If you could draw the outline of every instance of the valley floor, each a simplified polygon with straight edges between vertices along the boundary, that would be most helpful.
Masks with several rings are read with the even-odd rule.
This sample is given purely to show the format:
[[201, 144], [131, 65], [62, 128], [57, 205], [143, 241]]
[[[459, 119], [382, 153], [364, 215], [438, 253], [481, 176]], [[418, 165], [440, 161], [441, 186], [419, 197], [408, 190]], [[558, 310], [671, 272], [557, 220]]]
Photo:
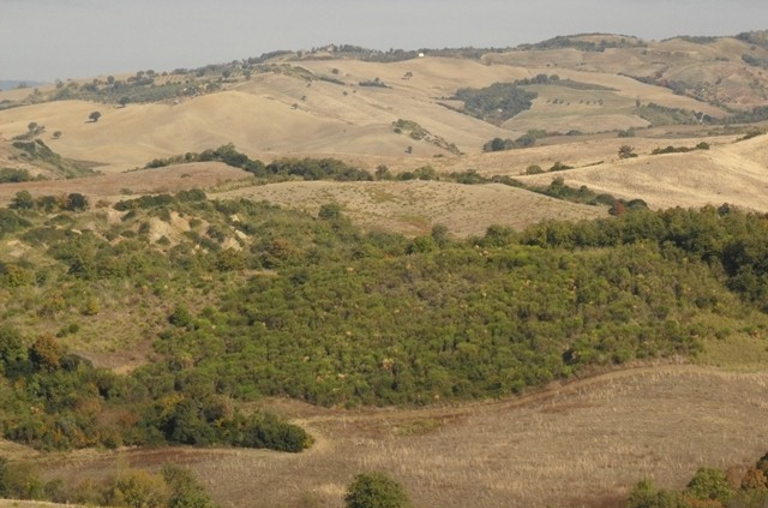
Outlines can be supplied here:
[[617, 371], [555, 387], [520, 398], [423, 409], [387, 409], [331, 410], [280, 400], [269, 403], [311, 431], [318, 442], [309, 450], [297, 455], [258, 450], [169, 448], [112, 452], [87, 450], [65, 455], [41, 458], [50, 475], [81, 480], [87, 476], [109, 474], [121, 467], [158, 467], [170, 461], [192, 469], [222, 506], [341, 506], [345, 490], [355, 473], [371, 470], [387, 471], [407, 488], [416, 506], [473, 507], [520, 506], [618, 506], [639, 479], [650, 478], [660, 487], [682, 488], [698, 467], [731, 467], [749, 463], [765, 452], [768, 373], [735, 373], [696, 365], [667, 365]]

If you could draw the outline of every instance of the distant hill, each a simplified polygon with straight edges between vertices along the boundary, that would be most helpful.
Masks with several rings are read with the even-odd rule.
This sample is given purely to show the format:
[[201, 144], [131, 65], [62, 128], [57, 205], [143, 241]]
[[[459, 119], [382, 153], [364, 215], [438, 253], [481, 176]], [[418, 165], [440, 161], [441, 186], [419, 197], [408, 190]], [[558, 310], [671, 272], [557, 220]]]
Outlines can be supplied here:
[[9, 90], [19, 88], [31, 88], [43, 85], [43, 82], [39, 82], [27, 80], [0, 80], [0, 90]]
[[[762, 211], [765, 181], [759, 154], [768, 141], [763, 135], [748, 143], [732, 144], [738, 137], [763, 133], [768, 116], [767, 38], [762, 31], [727, 37], [679, 37], [649, 42], [629, 35], [587, 34], [564, 36], [514, 48], [432, 49], [379, 51], [347, 45], [331, 45], [309, 51], [279, 51], [252, 58], [160, 73], [148, 70], [0, 92], [0, 169], [27, 170], [31, 177], [63, 178], [76, 176], [10, 149], [35, 126], [34, 137], [62, 157], [110, 176], [145, 166], [149, 161], [206, 150], [231, 143], [248, 156], [267, 162], [283, 157], [334, 157], [372, 173], [383, 165], [394, 174], [429, 167], [441, 175], [473, 169], [488, 177], [502, 175], [545, 186], [558, 176], [570, 184], [628, 199], [641, 198], [653, 207], [731, 203]], [[390, 220], [396, 230], [422, 233], [442, 211], [413, 209], [420, 221]], [[563, 214], [562, 203], [538, 199], [536, 214], [502, 221], [506, 224], [526, 224], [534, 217]], [[706, 140], [713, 150], [651, 156], [652, 151], [666, 147], [693, 148]], [[455, 221], [462, 234], [477, 234], [487, 225], [483, 220], [469, 228]], [[363, 223], [378, 222], [381, 218], [363, 209], [353, 217]], [[637, 158], [621, 160], [618, 153], [623, 144], [635, 150]], [[430, 185], [428, 191], [454, 192], [457, 187]], [[320, 185], [301, 190], [314, 196]], [[365, 207], [381, 198], [360, 201]], [[557, 175], [549, 172], [573, 168]], [[98, 122], [90, 119], [98, 111]]]

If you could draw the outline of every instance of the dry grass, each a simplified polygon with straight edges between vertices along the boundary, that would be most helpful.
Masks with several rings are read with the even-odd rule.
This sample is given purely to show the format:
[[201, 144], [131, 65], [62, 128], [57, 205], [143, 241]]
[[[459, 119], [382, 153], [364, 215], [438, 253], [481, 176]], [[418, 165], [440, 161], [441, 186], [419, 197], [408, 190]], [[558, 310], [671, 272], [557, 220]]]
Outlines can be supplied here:
[[8, 203], [19, 190], [27, 190], [34, 196], [63, 194], [77, 192], [85, 194], [94, 201], [101, 199], [107, 200], [126, 199], [132, 194], [140, 194], [168, 192], [173, 193], [181, 190], [193, 188], [206, 188], [240, 180], [249, 176], [247, 172], [216, 162], [196, 163], [123, 173], [66, 180], [59, 180], [6, 184], [0, 185], [0, 203]]
[[[319, 75], [331, 75], [332, 69], [339, 70], [334, 77], [345, 81], [345, 86], [315, 79], [310, 85], [303, 79], [270, 73], [254, 75], [253, 79], [213, 94], [183, 100], [178, 104], [132, 104], [124, 108], [82, 101], [56, 101], [0, 111], [1, 139], [24, 133], [31, 121], [47, 126], [42, 139], [64, 157], [101, 163], [101, 170], [110, 174], [143, 165], [151, 159], [193, 151], [199, 151], [232, 142], [249, 154], [268, 160], [278, 156], [299, 154], [359, 156], [382, 156], [404, 159], [450, 154], [431, 144], [393, 133], [391, 123], [399, 118], [416, 121], [437, 136], [456, 144], [465, 153], [478, 154], [484, 143], [495, 137], [515, 137], [530, 127], [567, 131], [573, 129], [591, 132], [645, 125], [645, 121], [632, 114], [635, 99], [675, 107], [683, 107], [716, 115], [723, 113], [717, 108], [623, 76], [577, 69], [549, 68], [535, 61], [509, 65], [485, 65], [477, 61], [447, 58], [426, 58], [389, 64], [372, 63], [349, 60], [310, 61], [297, 63]], [[499, 81], [509, 82], [543, 72], [614, 88], [615, 92], [578, 91], [556, 87], [540, 87], [541, 97], [530, 111], [514, 119], [503, 129], [439, 105], [460, 87], [483, 87]], [[357, 87], [358, 82], [378, 77], [392, 88]], [[546, 104], [547, 97], [571, 100], [572, 106]], [[602, 105], [578, 105], [580, 99], [604, 99]], [[103, 115], [97, 123], [88, 122], [88, 115], [98, 109]], [[55, 130], [64, 133], [59, 140], [50, 138]], [[413, 156], [405, 157], [406, 147], [413, 146]], [[401, 79], [408, 71], [414, 76], [407, 80]]]
[[715, 107], [684, 96], [674, 97], [671, 90], [648, 85], [617, 74], [622, 73], [637, 76], [651, 76], [657, 73], [665, 79], [698, 83], [718, 83], [717, 90], [709, 99], [722, 101], [730, 106], [749, 107], [761, 105], [764, 101], [760, 84], [764, 82], [764, 75], [759, 68], [744, 65], [740, 56], [751, 51], [750, 44], [731, 38], [705, 45], [695, 44], [679, 39], [648, 43], [648, 47], [607, 49], [603, 52], [582, 52], [569, 48], [541, 51], [516, 51], [499, 54], [487, 54], [482, 59], [484, 63], [502, 64], [533, 69], [537, 68], [549, 74], [554, 72], [564, 77], [580, 76], [582, 81], [588, 81], [591, 74], [596, 83], [620, 89], [622, 94], [632, 98], [638, 97], [644, 102], [654, 102], [667, 106], [721, 114]]
[[451, 234], [461, 237], [484, 234], [488, 226], [497, 224], [519, 228], [547, 219], [582, 219], [598, 217], [607, 214], [604, 208], [571, 203], [554, 199], [527, 191], [499, 184], [487, 185], [469, 185], [432, 181], [410, 181], [406, 182], [291, 182], [243, 188], [217, 195], [224, 198], [243, 197], [258, 200], [267, 200], [280, 205], [303, 210], [315, 214], [322, 204], [336, 202], [342, 205], [344, 213], [354, 221], [368, 228], [382, 228], [412, 236], [427, 233], [438, 223], [447, 226]]
[[[712, 150], [654, 156], [644, 156], [597, 166], [580, 168], [557, 173], [568, 184], [574, 186], [586, 185], [595, 191], [611, 193], [619, 197], [643, 199], [655, 208], [665, 208], [678, 206], [697, 207], [709, 204], [717, 206], [725, 202], [762, 211], [768, 210], [768, 202], [764, 199], [768, 188], [768, 173], [765, 168], [766, 160], [765, 152], [768, 136], [761, 136], [744, 142], [714, 146]], [[519, 178], [524, 182], [538, 184], [548, 184], [554, 175], [544, 174]]]
[[768, 374], [735, 374], [700, 367], [679, 365], [614, 372], [517, 399], [429, 409], [392, 409], [336, 410], [318, 409], [287, 401], [274, 401], [271, 406], [292, 415], [318, 438], [315, 447], [299, 455], [256, 450], [197, 450], [186, 448], [113, 452], [84, 451], [67, 456], [46, 456], [53, 475], [64, 474], [75, 478], [110, 473], [117, 464], [156, 467], [169, 460], [192, 468], [222, 506], [341, 506], [342, 493], [356, 472], [382, 469], [398, 479], [408, 490], [417, 506], [465, 507], [524, 506], [614, 506], [637, 480], [650, 477], [663, 487], [681, 488], [700, 465], [726, 467], [748, 463], [765, 452], [764, 416], [768, 407], [764, 394], [768, 384]]

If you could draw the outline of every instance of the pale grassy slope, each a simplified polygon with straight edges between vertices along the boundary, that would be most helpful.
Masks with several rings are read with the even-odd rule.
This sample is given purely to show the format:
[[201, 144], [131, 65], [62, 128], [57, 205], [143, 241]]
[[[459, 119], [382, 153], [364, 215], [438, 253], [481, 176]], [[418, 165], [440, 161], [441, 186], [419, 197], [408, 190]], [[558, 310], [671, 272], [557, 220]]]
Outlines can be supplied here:
[[585, 219], [606, 215], [606, 208], [582, 205], [561, 201], [527, 191], [499, 184], [487, 185], [466, 185], [433, 181], [410, 181], [406, 182], [291, 182], [243, 188], [217, 195], [217, 197], [245, 197], [258, 200], [264, 199], [283, 206], [300, 209], [315, 214], [323, 203], [336, 202], [342, 205], [344, 213], [354, 221], [366, 227], [396, 231], [410, 236], [428, 233], [436, 223], [447, 226], [451, 234], [461, 237], [484, 234], [488, 226], [497, 224], [519, 228], [547, 219]]
[[[315, 62], [302, 62], [301, 66], [310, 69], [318, 74], [330, 76], [333, 69], [340, 71], [334, 77], [353, 83], [377, 77], [406, 96], [417, 97], [430, 101], [451, 96], [461, 87], [481, 88], [496, 82], [511, 82], [541, 74], [557, 74], [562, 77], [611, 88], [616, 91], [579, 91], [554, 87], [538, 87], [541, 98], [535, 101], [532, 109], [505, 123], [504, 127], [512, 131], [507, 137], [532, 128], [567, 131], [574, 129], [590, 132], [644, 126], [648, 123], [631, 112], [636, 100], [646, 103], [652, 102], [669, 107], [696, 110], [715, 116], [721, 116], [725, 113], [719, 108], [688, 97], [676, 95], [667, 89], [645, 84], [631, 78], [614, 74], [555, 68], [537, 61], [530, 67], [510, 65], [488, 65], [472, 60], [428, 57], [421, 59], [385, 64], [338, 60]], [[567, 108], [563, 105], [547, 104], [546, 98], [573, 99], [572, 107]], [[593, 98], [605, 100], [603, 105], [582, 106], [577, 101]], [[434, 119], [427, 118], [421, 120], [426, 127], [441, 131]], [[409, 71], [413, 76], [406, 80], [402, 79]], [[487, 62], [494, 62], [492, 54], [487, 56]], [[490, 139], [486, 133], [485, 140]]]
[[[450, 154], [431, 144], [393, 133], [391, 123], [401, 117], [425, 122], [449, 142], [458, 142], [464, 150], [478, 150], [487, 139], [505, 133], [501, 129], [426, 101], [404, 97], [392, 90], [369, 89], [351, 90], [345, 98], [337, 85], [318, 83], [308, 90], [297, 78], [282, 77], [272, 84], [274, 88], [265, 90], [257, 84], [192, 99], [178, 104], [144, 104], [118, 108], [81, 101], [54, 102], [0, 111], [0, 122], [6, 137], [24, 133], [30, 121], [45, 125], [48, 132], [63, 131], [62, 139], [56, 140], [44, 137], [54, 150], [67, 157], [104, 163], [103, 172], [115, 172], [143, 165], [151, 159], [191, 151], [199, 151], [231, 142], [248, 153], [269, 158], [297, 153], [326, 154], [358, 154], [401, 155], [412, 145], [414, 156], [431, 156], [439, 153]], [[87, 122], [88, 114], [97, 109], [104, 115], [98, 123]], [[307, 97], [306, 101], [293, 97], [292, 87], [299, 86]]]
[[0, 141], [0, 168], [11, 168], [27, 170], [32, 176], [36, 176], [40, 174], [47, 174], [48, 172], [39, 168], [34, 164], [28, 161], [23, 160], [18, 157], [19, 151], [11, 147], [9, 142]]
[[[333, 133], [319, 138], [307, 139], [296, 145], [326, 152], [341, 151], [354, 152], [356, 128], [378, 128], [387, 133], [391, 133], [391, 123], [400, 118], [415, 121], [432, 133], [458, 145], [462, 151], [478, 151], [487, 140], [497, 136], [510, 135], [505, 130], [438, 105], [435, 97], [454, 93], [456, 88], [448, 87], [443, 91], [434, 90], [435, 80], [420, 75], [416, 69], [410, 81], [401, 79], [409, 68], [390, 64], [367, 64], [360, 61], [340, 61], [302, 62], [300, 66], [312, 69], [319, 76], [329, 76], [344, 81], [345, 86], [315, 79], [308, 88], [306, 81], [284, 76], [257, 76], [251, 81], [239, 86], [239, 90], [298, 104], [299, 108], [319, 117], [337, 120], [348, 125], [342, 136]], [[433, 154], [442, 151], [403, 136], [398, 136], [397, 151], [391, 151], [384, 136], [384, 145], [375, 150], [356, 150], [363, 153], [402, 154], [406, 145], [413, 145], [417, 152]], [[393, 88], [360, 87], [358, 82], [372, 79], [377, 77]], [[453, 78], [457, 83], [473, 74], [457, 74]], [[331, 73], [333, 68], [339, 69], [338, 76]], [[463, 69], [454, 69], [455, 73], [460, 73]]]
[[[254, 146], [266, 149], [274, 145], [286, 149], [302, 140], [331, 131], [341, 133], [345, 127], [341, 122], [321, 119], [277, 101], [237, 91], [228, 91], [192, 99], [177, 105], [161, 104], [130, 105], [125, 108], [117, 108], [80, 101], [53, 102], [0, 112], [0, 122], [11, 135], [24, 132], [30, 120], [46, 125], [48, 131], [59, 130], [63, 132], [62, 139], [49, 142], [54, 150], [70, 158], [104, 162], [103, 172], [112, 172], [143, 165], [152, 158], [205, 149], [232, 142], [245, 149]], [[97, 123], [87, 122], [89, 112], [99, 110], [103, 116]]]
[[[460, 159], [447, 159], [421, 160], [422, 165], [428, 163], [440, 172], [448, 173], [472, 168], [485, 176], [504, 175], [515, 177], [525, 174], [526, 168], [531, 165], [537, 165], [546, 170], [558, 161], [576, 168], [595, 164], [595, 168], [607, 168], [609, 163], [619, 162], [618, 152], [621, 145], [629, 145], [639, 154], [648, 154], [654, 149], [671, 145], [692, 148], [701, 141], [705, 141], [714, 146], [726, 146], [734, 140], [735, 136], [679, 138], [598, 138], [536, 146], [530, 148], [469, 155]], [[566, 173], [548, 173], [538, 177], [547, 180]]]
[[246, 178], [250, 175], [241, 170], [216, 162], [204, 162], [123, 173], [64, 180], [41, 181], [7, 184], [0, 185], [0, 204], [7, 204], [19, 190], [28, 190], [33, 196], [66, 194], [76, 192], [86, 194], [92, 201], [128, 198], [132, 194], [140, 194], [168, 192], [172, 193], [186, 189], [211, 187]]
[[[393, 133], [391, 123], [399, 118], [412, 120], [467, 153], [478, 153], [485, 142], [494, 137], [514, 137], [532, 127], [566, 131], [573, 129], [590, 131], [646, 125], [630, 111], [636, 99], [717, 114], [717, 109], [625, 77], [558, 69], [560, 76], [616, 88], [616, 92], [578, 92], [555, 87], [542, 89], [533, 109], [512, 120], [502, 129], [439, 105], [460, 87], [483, 87], [498, 81], [509, 82], [553, 69], [487, 65], [467, 59], [427, 58], [388, 64], [344, 60], [310, 61], [293, 64], [309, 69], [317, 76], [327, 76], [344, 81], [344, 86], [316, 79], [309, 83], [300, 77], [267, 73], [254, 75], [251, 81], [234, 85], [234, 89], [182, 101], [178, 104], [166, 103], [133, 105], [123, 108], [81, 101], [58, 101], [0, 111], [0, 129], [6, 138], [25, 132], [30, 121], [47, 126], [43, 137], [56, 151], [69, 158], [103, 163], [102, 171], [115, 172], [143, 165], [152, 158], [205, 149], [232, 142], [248, 153], [268, 160], [281, 155], [404, 156], [407, 147], [413, 147], [412, 157], [453, 156], [435, 145]], [[359, 82], [378, 77], [392, 88], [360, 87]], [[546, 103], [559, 95], [573, 97], [570, 105]], [[578, 104], [579, 100], [603, 98], [604, 106]], [[93, 110], [103, 113], [98, 123], [86, 121]], [[53, 131], [64, 132], [60, 140], [49, 139]]]
[[[586, 185], [594, 190], [611, 193], [619, 197], [644, 199], [653, 208], [685, 206], [719, 205], [726, 202], [760, 211], [768, 211], [768, 170], [765, 152], [768, 145], [768, 137], [762, 136], [752, 140], [729, 145], [716, 146], [708, 151], [640, 157], [598, 166], [575, 169], [556, 173], [568, 184], [574, 186]], [[551, 182], [553, 174], [519, 177], [522, 182], [544, 184]]]
[[[734, 38], [725, 38], [705, 44], [697, 44], [681, 39], [674, 39], [658, 42], [650, 42], [646, 48], [609, 48], [602, 52], [592, 51], [583, 52], [572, 48], [532, 51], [515, 51], [483, 55], [483, 61], [490, 63], [499, 63], [530, 68], [545, 68], [562, 76], [569, 72], [580, 72], [581, 76], [591, 73], [605, 73], [619, 77], [620, 73], [648, 77], [657, 75], [669, 80], [704, 84], [708, 86], [717, 84], [706, 92], [710, 101], [720, 101], [733, 106], [746, 108], [762, 105], [765, 99], [765, 88], [752, 86], [756, 82], [765, 82], [765, 72], [757, 67], [745, 66], [740, 57], [744, 54], [756, 52], [758, 57], [765, 57], [768, 53], [760, 48], [753, 48], [748, 44]], [[638, 93], [642, 101], [650, 100], [667, 106], [710, 112], [692, 107], [691, 99], [681, 96], [676, 100], [670, 96], [663, 97], [662, 92], [654, 91], [655, 100]], [[637, 86], [639, 93], [644, 87]]]

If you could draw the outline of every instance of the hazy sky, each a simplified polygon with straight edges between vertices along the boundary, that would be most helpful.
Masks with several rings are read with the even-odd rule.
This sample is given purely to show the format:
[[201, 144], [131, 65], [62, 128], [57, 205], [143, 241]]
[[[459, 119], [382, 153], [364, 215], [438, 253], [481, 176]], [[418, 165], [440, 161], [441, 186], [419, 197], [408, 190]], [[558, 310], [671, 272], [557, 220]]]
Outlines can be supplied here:
[[0, 79], [49, 80], [152, 69], [158, 71], [230, 61], [278, 49], [305, 49], [334, 42], [384, 49], [393, 48], [416, 49], [420, 47], [507, 46], [542, 40], [551, 36], [585, 32], [613, 32], [658, 39], [681, 34], [700, 35], [735, 34], [743, 31], [768, 28], [768, 0], [375, 0], [0, 0]]

